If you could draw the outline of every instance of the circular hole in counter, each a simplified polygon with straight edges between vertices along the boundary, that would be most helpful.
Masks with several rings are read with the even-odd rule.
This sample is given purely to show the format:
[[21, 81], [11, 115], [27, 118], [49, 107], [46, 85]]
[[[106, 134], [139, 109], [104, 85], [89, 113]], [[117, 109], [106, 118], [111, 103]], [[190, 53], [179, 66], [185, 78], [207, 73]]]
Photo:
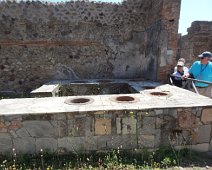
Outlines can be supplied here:
[[139, 101], [139, 99], [135, 97], [129, 96], [118, 96], [110, 98], [113, 102], [128, 102], [126, 103], [130, 102], [131, 103]]
[[74, 98], [70, 99], [66, 99], [65, 102], [67, 104], [85, 104], [92, 103], [94, 100], [91, 98]]
[[164, 92], [151, 92], [150, 94], [154, 96], [167, 96], [168, 94]]

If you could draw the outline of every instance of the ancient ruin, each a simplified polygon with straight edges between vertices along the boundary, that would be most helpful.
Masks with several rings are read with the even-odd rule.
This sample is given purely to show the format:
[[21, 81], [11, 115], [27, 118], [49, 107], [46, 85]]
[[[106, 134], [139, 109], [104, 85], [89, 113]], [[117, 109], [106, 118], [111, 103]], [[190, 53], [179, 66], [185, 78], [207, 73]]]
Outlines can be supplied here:
[[168, 75], [173, 71], [177, 58], [184, 57], [191, 63], [193, 59], [184, 56], [200, 53], [196, 39], [206, 39], [205, 34], [210, 35], [206, 40], [210, 43], [204, 49], [212, 47], [211, 42], [211, 22], [203, 23], [195, 22], [189, 30], [188, 36], [181, 37], [177, 34], [181, 0], [126, 0], [119, 4], [83, 1], [71, 1], [63, 3], [51, 3], [35, 1], [18, 2], [0, 1], [0, 94], [21, 98], [4, 99], [0, 100], [0, 153], [6, 153], [15, 148], [18, 153], [35, 153], [42, 149], [50, 152], [65, 153], [70, 151], [78, 152], [102, 151], [120, 148], [125, 150], [156, 149], [162, 146], [172, 146], [176, 148], [182, 148], [186, 147], [200, 151], [212, 151], [212, 138], [211, 134], [212, 128], [212, 100], [208, 98], [194, 93], [190, 91], [166, 84]]

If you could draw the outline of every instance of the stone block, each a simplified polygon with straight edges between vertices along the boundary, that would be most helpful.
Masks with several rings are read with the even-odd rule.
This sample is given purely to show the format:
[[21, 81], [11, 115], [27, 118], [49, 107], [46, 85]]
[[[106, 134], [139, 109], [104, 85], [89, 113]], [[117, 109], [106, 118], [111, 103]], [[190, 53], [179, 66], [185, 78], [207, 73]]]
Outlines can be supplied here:
[[147, 135], [155, 134], [155, 126], [156, 118], [154, 117], [142, 117], [144, 118], [140, 121], [139, 121], [137, 126], [138, 130], [138, 134], [149, 134]]
[[111, 148], [111, 145], [110, 147], [109, 143], [112, 139], [112, 136], [108, 136], [110, 135], [106, 136], [94, 136], [94, 138], [93, 138], [96, 144], [97, 148], [98, 151], [102, 150], [106, 150]]
[[196, 108], [196, 115], [199, 119], [201, 117], [202, 109], [203, 108]]
[[57, 126], [58, 133], [58, 137], [61, 137], [59, 138], [66, 136], [70, 135], [69, 134], [69, 130], [68, 125], [69, 120], [60, 120], [56, 121], [53, 121], [55, 122], [51, 121], [51, 124], [54, 124], [55, 128]]
[[91, 117], [87, 115], [86, 120], [84, 123], [85, 125], [85, 136], [89, 137], [90, 136], [94, 136], [94, 119]]
[[53, 138], [38, 138], [40, 139], [36, 139], [36, 151], [37, 153], [41, 151], [41, 149], [44, 151], [50, 152], [51, 153], [56, 151], [57, 149], [57, 140]]
[[201, 143], [203, 144], [199, 144], [193, 145], [192, 144], [191, 149], [199, 152], [205, 152], [209, 151], [209, 143]]
[[9, 115], [11, 116], [7, 116], [4, 118], [6, 122], [7, 121], [20, 120], [21, 121], [22, 120], [22, 116], [18, 115]]
[[107, 135], [111, 134], [111, 128], [112, 130], [111, 123], [111, 119], [109, 118], [95, 118], [95, 135]]
[[118, 118], [116, 119], [117, 133], [118, 134], [126, 135], [127, 134], [136, 134], [136, 126], [137, 120], [133, 117], [126, 117], [124, 118]]
[[88, 151], [92, 151], [97, 150], [98, 145], [97, 147], [97, 141], [94, 139], [97, 137], [101, 137], [99, 138], [104, 137], [106, 136], [86, 136], [85, 139], [84, 143], [85, 141], [85, 147], [86, 145], [85, 150]]
[[72, 119], [62, 122], [61, 127], [60, 125], [61, 131], [62, 131], [64, 135], [63, 137], [67, 135], [64, 134], [68, 133], [66, 134], [71, 137], [74, 136], [78, 137], [83, 136], [85, 136], [85, 130], [86, 132], [85, 126], [87, 121], [85, 116], [82, 117], [78, 116], [80, 117], [76, 117]]
[[197, 133], [196, 142], [197, 143], [206, 143], [210, 142], [211, 136], [211, 125], [202, 125], [204, 126], [199, 126]]
[[177, 117], [178, 124], [181, 128], [190, 129], [195, 127], [196, 125], [196, 119], [195, 114], [193, 114], [191, 109], [183, 109], [182, 111], [178, 111], [178, 119]]
[[59, 138], [58, 141], [58, 150], [64, 150], [66, 152], [75, 152], [73, 153], [83, 152], [85, 151], [87, 146], [85, 146], [85, 137], [65, 137], [63, 138]]
[[9, 133], [0, 133], [0, 153], [11, 152], [12, 150], [12, 139]]
[[94, 112], [95, 115], [104, 114], [105, 114], [105, 111], [98, 111]]
[[159, 127], [160, 129], [163, 123], [163, 119], [162, 119], [158, 117], [156, 119], [156, 123], [155, 127], [159, 129]]
[[176, 119], [173, 117], [168, 115], [164, 115], [162, 121], [163, 122], [159, 122], [163, 124], [160, 124], [160, 126], [162, 129], [166, 129], [166, 130], [175, 128], [176, 126]]
[[6, 126], [4, 122], [0, 122], [0, 131], [2, 128], [6, 128]]
[[120, 117], [116, 118], [116, 124], [117, 134], [121, 134], [122, 132], [122, 123], [121, 125], [122, 118], [118, 118]]
[[108, 146], [109, 144], [110, 148], [115, 149], [133, 149], [137, 148], [137, 136], [135, 135], [127, 134], [129, 135], [113, 136], [109, 142], [108, 140]]
[[75, 118], [74, 125], [74, 134], [72, 135], [77, 136], [79, 137], [80, 136], [85, 136], [85, 127], [86, 117], [80, 117], [82, 118], [78, 117], [80, 118]]
[[17, 138], [13, 139], [14, 147], [17, 153], [24, 154], [30, 154], [35, 153], [36, 146], [35, 143], [35, 138], [31, 137], [25, 137], [21, 138]]
[[208, 109], [204, 109], [202, 110], [201, 121], [206, 124], [212, 122], [212, 108], [206, 108]]
[[137, 147], [137, 139], [136, 135], [120, 135], [118, 136], [95, 136], [94, 138], [96, 142], [98, 151], [99, 150], [103, 150], [110, 149], [108, 150], [115, 149], [136, 149]]
[[25, 128], [21, 128], [16, 131], [16, 135], [19, 137], [30, 137], [29, 133], [28, 132]]
[[123, 135], [128, 134], [136, 134], [136, 126], [137, 120], [133, 117], [128, 117], [126, 118], [122, 118], [122, 133]]
[[212, 139], [210, 140], [209, 151], [212, 151]]
[[154, 147], [158, 148], [159, 147], [161, 142], [160, 143], [161, 137], [161, 129], [156, 129], [155, 133], [156, 131], [155, 136], [154, 143]]
[[12, 121], [11, 122], [11, 123], [8, 128], [10, 130], [16, 130], [22, 127], [22, 123], [21, 120], [14, 120]]
[[138, 135], [138, 142], [139, 148], [153, 148], [155, 145], [155, 136], [153, 135]]
[[66, 114], [58, 113], [59, 114], [54, 114], [53, 116], [53, 120], [66, 120], [67, 118]]
[[41, 121], [36, 120], [34, 121], [24, 121], [23, 124], [24, 127], [32, 137], [58, 137], [58, 127], [54, 127], [49, 121], [45, 121], [39, 120]]
[[175, 109], [168, 109], [168, 114], [173, 117], [176, 118], [177, 118], [177, 110]]

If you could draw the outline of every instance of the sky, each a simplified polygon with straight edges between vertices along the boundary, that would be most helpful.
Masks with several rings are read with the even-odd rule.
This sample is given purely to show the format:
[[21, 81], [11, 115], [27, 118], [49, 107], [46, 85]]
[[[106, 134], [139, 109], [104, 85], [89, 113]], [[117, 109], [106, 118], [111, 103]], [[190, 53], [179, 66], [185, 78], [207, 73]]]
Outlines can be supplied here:
[[181, 9], [180, 16], [178, 33], [180, 33], [183, 35], [187, 34], [187, 28], [189, 28], [190, 27], [192, 22], [195, 21], [212, 21], [212, 0], [181, 0]]

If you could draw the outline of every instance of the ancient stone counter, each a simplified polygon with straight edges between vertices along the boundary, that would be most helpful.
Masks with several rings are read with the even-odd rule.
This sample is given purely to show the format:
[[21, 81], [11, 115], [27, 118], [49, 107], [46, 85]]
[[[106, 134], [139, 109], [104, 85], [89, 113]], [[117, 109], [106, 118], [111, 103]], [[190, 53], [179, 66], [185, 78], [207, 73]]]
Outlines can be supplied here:
[[38, 152], [42, 149], [51, 152], [58, 152], [65, 153], [70, 151], [75, 152], [84, 152], [117, 149], [118, 147], [125, 150], [132, 149], [156, 149], [162, 146], [172, 146], [178, 148], [183, 148], [187, 147], [199, 151], [212, 151], [212, 138], [211, 134], [212, 122], [212, 100], [206, 97], [198, 95], [192, 92], [168, 85], [163, 85], [153, 89], [143, 90], [138, 94], [102, 95], [53, 97], [15, 99], [6, 99], [0, 100], [0, 152], [4, 153], [10, 152], [14, 147], [17, 153], [33, 153]]

